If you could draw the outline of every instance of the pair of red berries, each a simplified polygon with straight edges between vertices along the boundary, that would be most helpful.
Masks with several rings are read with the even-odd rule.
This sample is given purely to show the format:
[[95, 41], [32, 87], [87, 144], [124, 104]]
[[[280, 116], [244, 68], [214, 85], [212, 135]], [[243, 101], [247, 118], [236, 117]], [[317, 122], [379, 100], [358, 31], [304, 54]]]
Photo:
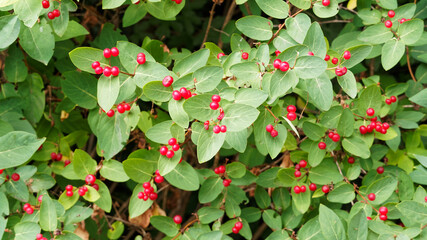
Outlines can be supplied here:
[[340, 135], [338, 134], [339, 133], [329, 132], [328, 136], [332, 141], [337, 142], [340, 140]]
[[278, 136], [278, 132], [275, 128], [274, 130], [274, 126], [272, 124], [268, 124], [266, 127], [266, 131], [270, 133], [271, 137], [275, 138], [276, 137]]
[[371, 119], [371, 123], [369, 125], [365, 126], [363, 125], [359, 127], [359, 130], [362, 135], [368, 133], [372, 132], [374, 130], [380, 133], [385, 134], [387, 133], [387, 131], [390, 127], [391, 126], [387, 123], [382, 123], [378, 121], [379, 122], [375, 121], [378, 119], [376, 117]]
[[380, 207], [378, 211], [380, 215], [379, 216], [380, 220], [383, 220], [384, 221], [388, 219], [387, 215], [388, 211], [388, 208], [384, 206], [383, 206], [381, 207]]
[[154, 179], [155, 182], [159, 184], [163, 182], [164, 181], [164, 177], [160, 175], [159, 170], [156, 170], [155, 175], [156, 175]]
[[176, 3], [177, 4], [181, 4], [182, 2], [182, 0], [170, 0]]
[[172, 93], [172, 98], [177, 101], [181, 100], [181, 98], [187, 99], [191, 97], [196, 95], [196, 93], [191, 93], [191, 91], [184, 87], [183, 87], [178, 91], [179, 90], [174, 90]]
[[162, 146], [160, 149], [160, 154], [167, 157], [168, 158], [173, 158], [174, 154], [174, 152], [179, 150], [180, 148], [179, 144], [177, 143], [177, 139], [175, 138], [170, 138], [168, 141], [168, 143], [171, 147], [172, 145], [172, 150], [169, 150], [167, 146]]
[[295, 165], [295, 169], [294, 176], [298, 178], [302, 176], [300, 175], [302, 175], [300, 170], [301, 168], [305, 168], [307, 166], [307, 162], [304, 160], [302, 160], [299, 162], [300, 163]]
[[326, 143], [322, 142], [319, 142], [318, 146], [320, 150], [321, 149], [322, 150], [326, 148]]
[[213, 127], [213, 131], [215, 134], [219, 134], [220, 132], [225, 133], [227, 131], [227, 127], [224, 125], [218, 126], [220, 125], [216, 125]]
[[273, 67], [276, 69], [278, 69], [284, 72], [289, 70], [290, 66], [288, 62], [284, 61], [283, 63], [280, 59], [275, 59], [273, 63]]
[[53, 152], [51, 154], [51, 159], [55, 161], [61, 161], [63, 156], [61, 153], [57, 153]]
[[226, 169], [225, 166], [222, 165], [214, 169], [214, 171], [217, 175], [225, 173]]
[[85, 186], [81, 187], [78, 189], [78, 194], [83, 197], [86, 193], [87, 191], [88, 193], [88, 188]]
[[47, 238], [43, 237], [43, 235], [39, 233], [39, 234], [36, 235], [36, 240], [47, 240]]
[[397, 100], [396, 96], [391, 96], [391, 97], [385, 100], [385, 102], [387, 105], [391, 105], [393, 103], [397, 101]]
[[68, 185], [65, 187], [66, 193], [66, 195], [69, 197], [73, 196], [73, 191], [74, 187], [72, 185]]
[[322, 5], [326, 7], [330, 5], [330, 0], [322, 0]]
[[[338, 63], [338, 58], [334, 58], [336, 57], [332, 58], [331, 62], [335, 65]], [[330, 56], [331, 55], [326, 55], [324, 59], [325, 61], [329, 61], [331, 59]]]
[[231, 184], [232, 180], [230, 179], [224, 179], [223, 182], [223, 186], [226, 187], [227, 187]]
[[304, 185], [300, 186], [294, 186], [293, 191], [296, 193], [294, 194], [298, 194], [306, 192], [306, 186]]
[[42, 3], [43, 8], [47, 9], [48, 8], [50, 7], [50, 2], [47, 0], [43, 0]]
[[139, 53], [137, 56], [137, 63], [140, 64], [144, 64], [146, 61], [146, 55], [143, 53]]
[[219, 103], [221, 101], [221, 97], [218, 95], [213, 95], [211, 99], [212, 99], [212, 102], [210, 104], [210, 108], [213, 110], [217, 110], [219, 107], [220, 106]]
[[166, 76], [162, 81], [163, 86], [166, 87], [170, 87], [172, 84], [174, 80], [172, 76]]
[[118, 48], [114, 47], [110, 49], [109, 48], [105, 48], [103, 52], [104, 57], [106, 58], [110, 58], [111, 56], [116, 57], [119, 55], [119, 51]]
[[34, 210], [33, 205], [32, 207], [29, 203], [25, 203], [23, 207], [23, 209], [26, 213], [30, 215], [33, 214]]
[[297, 116], [295, 112], [296, 112], [296, 107], [294, 105], [290, 105], [288, 106], [287, 107], [287, 118], [291, 121], [292, 121], [296, 120]]
[[47, 14], [48, 18], [52, 20], [55, 19], [55, 18], [60, 16], [60, 11], [57, 9], [53, 10], [52, 12], [50, 12]]
[[234, 234], [238, 234], [243, 227], [243, 226], [242, 222], [238, 221], [238, 223], [237, 221], [232, 229], [232, 231]]
[[138, 198], [143, 200], [146, 201], [149, 199], [153, 201], [157, 199], [158, 195], [154, 190], [154, 188], [152, 187], [150, 182], [144, 182], [143, 185], [144, 191], [138, 193]]

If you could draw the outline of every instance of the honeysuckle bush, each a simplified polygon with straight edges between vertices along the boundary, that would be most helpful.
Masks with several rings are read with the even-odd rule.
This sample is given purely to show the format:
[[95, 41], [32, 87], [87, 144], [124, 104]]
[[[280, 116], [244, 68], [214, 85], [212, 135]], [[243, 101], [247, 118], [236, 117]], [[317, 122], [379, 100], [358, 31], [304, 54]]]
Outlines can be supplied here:
[[425, 117], [427, 101], [427, 34], [424, 28], [427, 15], [427, 1], [410, 1], [382, 0], [378, 1], [236, 0], [223, 1], [159, 0], [50, 1], [32, 0], [0, 0], [0, 64], [1, 68], [0, 125], [0, 238], [21, 240], [36, 239], [269, 239], [427, 239], [427, 162]]

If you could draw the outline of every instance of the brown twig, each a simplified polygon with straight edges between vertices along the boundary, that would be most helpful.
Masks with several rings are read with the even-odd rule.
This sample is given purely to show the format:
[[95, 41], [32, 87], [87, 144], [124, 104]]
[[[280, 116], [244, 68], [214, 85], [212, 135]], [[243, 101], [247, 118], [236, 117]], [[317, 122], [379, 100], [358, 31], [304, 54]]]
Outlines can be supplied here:
[[417, 82], [412, 70], [410, 63], [409, 50], [409, 49], [406, 45], [406, 53], [407, 61], [408, 69], [412, 79], [413, 79], [414, 82]]
[[307, 100], [305, 105], [303, 109], [300, 114], [299, 120], [301, 120], [301, 119], [306, 108], [308, 104], [309, 98], [309, 94], [307, 91]]
[[210, 30], [213, 18], [215, 12], [214, 11], [216, 4], [216, 2], [214, 2], [210, 11], [210, 15], [207, 27], [204, 38], [200, 47], [201, 48], [203, 48], [204, 43], [206, 42], [208, 37], [209, 31]]
[[225, 17], [225, 19], [221, 28], [221, 30], [218, 42], [218, 47], [221, 48], [223, 47], [223, 43], [222, 41], [221, 34], [224, 30], [227, 24], [228, 24], [232, 17], [236, 6], [236, 1], [234, 0], [232, 0], [231, 4], [228, 9], [227, 13]]

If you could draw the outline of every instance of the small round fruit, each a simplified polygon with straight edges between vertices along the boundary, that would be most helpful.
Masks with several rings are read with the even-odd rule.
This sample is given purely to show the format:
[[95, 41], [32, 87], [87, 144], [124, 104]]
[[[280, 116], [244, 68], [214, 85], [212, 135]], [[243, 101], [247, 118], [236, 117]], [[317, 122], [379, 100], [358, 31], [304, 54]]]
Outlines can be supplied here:
[[298, 186], [294, 186], [293, 190], [295, 194], [297, 194], [301, 193], [301, 188]]
[[367, 220], [371, 220], [373, 219], [369, 216], [367, 216]]
[[50, 20], [51, 18], [51, 20], [55, 18], [55, 14], [54, 16], [53, 12], [49, 12], [47, 15]]
[[[97, 191], [99, 191], [99, 185], [97, 184], [93, 184], [92, 187]], [[87, 187], [83, 187], [83, 188], [87, 193]]]
[[11, 175], [11, 179], [14, 181], [18, 181], [20, 179], [20, 175], [18, 173], [14, 173]]
[[66, 196], [70, 197], [73, 196], [73, 191], [66, 191]]
[[157, 193], [153, 193], [155, 192], [149, 194], [149, 196], [150, 200], [154, 200], [153, 201], [157, 199], [158, 196]]
[[137, 196], [138, 196], [139, 199], [143, 199], [144, 195], [145, 196], [144, 192], [139, 192]]
[[250, 55], [246, 52], [243, 52], [242, 55], [242, 59], [247, 60], [249, 56]]
[[328, 136], [331, 140], [332, 138], [333, 137], [335, 133], [333, 132], [329, 132]]
[[230, 181], [229, 183], [228, 179], [224, 179], [223, 181], [223, 185], [224, 187], [228, 187], [230, 185]]
[[302, 193], [306, 192], [306, 187], [307, 186], [304, 185], [300, 186], [300, 188]]
[[103, 74], [107, 77], [111, 76], [112, 72], [110, 67], [105, 67], [103, 71]]
[[281, 71], [285, 71], [289, 70], [289, 66], [290, 67], [288, 62], [282, 62], [280, 65], [280, 69]]
[[368, 194], [368, 198], [370, 201], [374, 201], [376, 197], [377, 196], [373, 193], [369, 193], [371, 194]]
[[23, 210], [26, 210], [27, 208], [31, 208], [31, 205], [29, 203], [25, 203], [23, 206]]
[[384, 172], [384, 167], [381, 166], [376, 169], [376, 170], [378, 174], [383, 174]]
[[73, 186], [71, 185], [67, 185], [65, 188], [66, 191], [72, 191], [73, 190]]
[[217, 102], [217, 103], [221, 101], [221, 97], [218, 95], [213, 95], [211, 99], [212, 99], [213, 102]]
[[111, 50], [109, 48], [105, 48], [103, 52], [104, 57], [106, 58], [110, 58], [111, 56]]
[[171, 138], [168, 140], [168, 144], [171, 146], [175, 145], [176, 143], [177, 145], [177, 139], [175, 138]]
[[150, 182], [144, 182], [143, 184], [143, 188], [146, 189], [151, 187], [151, 186]]
[[273, 67], [277, 69], [281, 67], [280, 66], [282, 62], [280, 59], [275, 59], [273, 63]]
[[78, 189], [78, 194], [81, 196], [83, 196], [87, 193], [81, 188]]
[[275, 50], [275, 53], [276, 57], [281, 54], [281, 51], [277, 50]]
[[54, 152], [52, 152], [51, 155], [50, 155], [52, 160], [56, 160], [57, 156], [58, 155]]
[[391, 96], [390, 99], [392, 103], [393, 101], [393, 103], [397, 101], [397, 100], [396, 96]]
[[174, 151], [172, 150], [168, 150], [166, 154], [167, 159], [168, 158], [172, 158], [174, 155]]
[[63, 156], [61, 153], [58, 153], [56, 157], [57, 162], [58, 161], [61, 161]]
[[309, 185], [310, 192], [311, 191], [315, 191], [317, 188], [316, 184], [312, 183]]
[[388, 212], [388, 208], [383, 206], [379, 208], [379, 213], [382, 214], [386, 215]]
[[330, 0], [322, 0], [322, 5], [326, 7], [330, 5]]
[[403, 18], [399, 20], [400, 25], [401, 24], [406, 21], [408, 21], [404, 18]]
[[220, 174], [219, 169], [220, 168], [215, 168], [214, 170], [215, 174]]
[[173, 217], [173, 221], [177, 224], [181, 224], [183, 219], [182, 218], [180, 215], [176, 215]]
[[338, 134], [334, 134], [332, 138], [332, 141], [337, 142], [340, 140], [340, 135]]
[[355, 158], [353, 157], [349, 157], [348, 159], [348, 163], [351, 164], [353, 164], [355, 162]]
[[36, 239], [39, 240], [41, 240], [43, 237], [43, 235], [39, 233], [39, 234], [36, 235]]
[[164, 177], [162, 176], [156, 176], [154, 179], [155, 182], [158, 183], [162, 183], [164, 181]]
[[211, 102], [210, 104], [210, 108], [213, 110], [217, 110], [219, 107], [219, 106], [218, 102]]
[[296, 107], [293, 105], [288, 105], [287, 108], [287, 112], [296, 112]]
[[221, 127], [217, 125], [216, 124], [213, 128], [213, 132], [216, 134], [217, 134], [221, 132]]
[[47, 9], [48, 7], [49, 9], [50, 5], [49, 1], [45, 0], [43, 0], [42, 3], [43, 8]]
[[336, 57], [332, 58], [331, 62], [335, 65], [338, 63], [338, 58], [334, 58]]
[[52, 13], [53, 13], [55, 17], [59, 17], [60, 15], [60, 11], [57, 9], [53, 10]]
[[227, 131], [227, 127], [224, 125], [223, 124], [220, 128], [220, 130], [223, 134], [224, 133]]
[[384, 221], [387, 220], [387, 215], [383, 214], [382, 213], [379, 217], [379, 219]]
[[178, 151], [180, 148], [181, 147], [177, 144], [176, 144], [172, 146], [172, 150], [174, 151]]
[[235, 223], [235, 227], [240, 230], [244, 227], [243, 226], [242, 222], [239, 221]]
[[322, 185], [322, 192], [326, 193], [325, 194], [329, 192], [329, 190], [330, 190], [328, 185], [324, 185], [323, 187]]
[[320, 150], [321, 148], [322, 150], [326, 148], [326, 143], [322, 142], [319, 142], [318, 146]]
[[137, 57], [137, 63], [139, 64], [143, 64], [147, 61], [146, 60], [145, 54], [142, 56]]
[[238, 234], [239, 233], [239, 229], [235, 227], [234, 228], [233, 226], [232, 231], [234, 234]]
[[302, 167], [298, 164], [295, 165], [295, 170], [300, 170], [301, 168]]
[[91, 66], [92, 66], [93, 69], [95, 69], [99, 67], [100, 67], [100, 63], [98, 61], [94, 61], [96, 62], [93, 62]]
[[120, 113], [124, 113], [125, 111], [124, 106], [121, 104], [120, 103], [117, 107], [117, 111]]
[[0, 169], [0, 174], [2, 174], [4, 170], [5, 169]]
[[385, 102], [387, 105], [391, 105], [392, 103], [393, 102], [389, 99], [386, 99]]
[[297, 116], [295, 112], [288, 112], [287, 114], [287, 118], [291, 121], [292, 121], [296, 120]]
[[182, 97], [180, 92], [176, 90], [175, 89], [172, 93], [172, 96], [174, 100], [179, 101]]
[[301, 172], [299, 171], [295, 171], [294, 174], [294, 176], [298, 178], [299, 177], [301, 177]]
[[95, 73], [98, 74], [102, 74], [103, 72], [103, 68], [102, 67], [98, 67], [95, 69]]
[[174, 80], [172, 76], [166, 76], [162, 81], [163, 86], [166, 87], [170, 87], [172, 84]]
[[272, 124], [268, 124], [266, 127], [266, 131], [269, 132], [271, 132], [274, 128]]
[[278, 136], [278, 131], [275, 129], [273, 129], [270, 133], [271, 137], [273, 137], [273, 138]]
[[368, 108], [366, 112], [368, 116], [373, 116], [375, 113], [374, 109], [372, 108]]
[[118, 76], [120, 72], [118, 67], [117, 66], [113, 66], [111, 69], [111, 74], [114, 76]]
[[108, 111], [107, 114], [108, 117], [113, 117], [115, 113], [115, 111], [111, 109], [111, 110]]
[[94, 175], [90, 174], [88, 174], [85, 179], [86, 184], [91, 185], [95, 183], [96, 179], [96, 177]]
[[384, 21], [385, 27], [390, 28], [391, 28], [393, 24], [392, 23], [390, 20], [386, 20], [385, 23]]
[[393, 18], [395, 16], [395, 12], [393, 10], [389, 10], [388, 12], [388, 16], [391, 18]]
[[34, 209], [31, 207], [26, 209], [27, 214], [31, 215], [32, 214], [34, 213]]
[[124, 107], [125, 111], [129, 111], [131, 108], [130, 104], [126, 103], [125, 102]]
[[217, 59], [219, 59], [224, 56], [226, 55], [223, 53], [218, 53], [217, 55]]
[[38, 198], [38, 202], [42, 203], [43, 195], [40, 195]]
[[343, 55], [343, 58], [347, 60], [351, 58], [351, 54], [350, 51], [345, 51]]
[[387, 129], [386, 130], [390, 128], [388, 127], [390, 127], [388, 123], [383, 123], [383, 126], [382, 124], [383, 129]]
[[324, 59], [325, 61], [329, 61], [330, 59], [330, 55], [326, 55]]
[[117, 57], [119, 55], [119, 51], [116, 47], [112, 47], [114, 48], [111, 48], [111, 55], [115, 57]]
[[226, 169], [225, 166], [222, 165], [218, 167], [219, 172], [221, 173], [225, 173]]
[[341, 68], [336, 68], [335, 70], [335, 74], [338, 76], [343, 76], [344, 75]]
[[310, 51], [309, 50], [308, 55], [313, 56], [314, 56], [314, 53]]
[[301, 168], [305, 168], [307, 165], [307, 161], [303, 160], [300, 160], [299, 164]]

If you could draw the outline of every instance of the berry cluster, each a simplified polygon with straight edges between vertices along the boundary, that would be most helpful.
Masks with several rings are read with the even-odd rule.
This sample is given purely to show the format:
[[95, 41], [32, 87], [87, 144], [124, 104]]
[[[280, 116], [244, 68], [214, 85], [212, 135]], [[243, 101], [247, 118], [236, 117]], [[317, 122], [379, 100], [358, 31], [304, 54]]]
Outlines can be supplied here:
[[296, 113], [296, 107], [294, 105], [291, 105], [287, 106], [287, 118], [291, 121], [297, 120], [296, 119], [297, 115], [296, 115], [295, 111]]
[[146, 61], [146, 55], [143, 53], [138, 53], [137, 58], [137, 63], [140, 64], [140, 65], [145, 63]]
[[[131, 108], [130, 104], [125, 102], [124, 100], [122, 103], [118, 104], [116, 108], [119, 113], [121, 114], [127, 111], [130, 111], [131, 109]], [[115, 110], [113, 109], [111, 109], [106, 113], [108, 117], [113, 117], [115, 113]], [[104, 109], [103, 111], [105, 112]]]
[[237, 221], [232, 229], [232, 231], [234, 234], [238, 234], [243, 227], [243, 226], [242, 222], [238, 221], [238, 223]]
[[[169, 150], [167, 146], [162, 146], [160, 149], [160, 154], [167, 157], [168, 158], [173, 158], [175, 153], [174, 152], [179, 150], [180, 148], [179, 143], [178, 145], [177, 140], [176, 138], [172, 138], [168, 140], [168, 144], [172, 147], [172, 150]], [[156, 173], [157, 175], [157, 172]]]
[[181, 224], [183, 220], [181, 216], [180, 215], [176, 215], [173, 217], [173, 221], [177, 224]]
[[[226, 169], [224, 165], [222, 165], [214, 169], [214, 172], [218, 175], [224, 175], [224, 174], [226, 171]], [[223, 182], [224, 187], [228, 187], [231, 184], [232, 180], [230, 179], [224, 179]]]
[[295, 169], [294, 176], [297, 178], [301, 177], [301, 175], [302, 175], [300, 170], [301, 168], [305, 168], [307, 165], [307, 161], [303, 160], [299, 160], [301, 161], [299, 163], [295, 165]]
[[36, 235], [36, 240], [47, 240], [47, 238], [43, 237], [43, 235], [39, 233], [39, 234]]
[[[393, 24], [391, 20], [386, 20], [384, 23], [385, 27], [390, 28], [394, 25]], [[390, 19], [394, 17], [395, 16], [395, 12], [393, 10], [389, 10], [388, 12], [388, 16]], [[407, 19], [403, 18], [399, 20], [400, 25], [401, 24], [407, 21], [411, 20], [412, 19]]]
[[74, 187], [71, 185], [67, 185], [65, 188], [66, 192], [66, 196], [70, 197], [73, 196], [73, 191]]
[[83, 186], [78, 189], [78, 194], [83, 197], [86, 193], [87, 191], [88, 193], [88, 188], [85, 186]]
[[273, 137], [273, 138], [278, 136], [278, 132], [275, 128], [274, 130], [274, 126], [272, 124], [268, 124], [266, 127], [266, 131], [270, 133], [271, 137]]
[[385, 100], [385, 102], [387, 105], [391, 105], [393, 103], [397, 101], [397, 100], [396, 96], [391, 96], [391, 97]]
[[379, 219], [384, 221], [387, 220], [388, 217], [387, 216], [388, 211], [387, 207], [383, 206], [381, 207], [380, 207], [378, 211], [380, 215], [379, 214]]
[[152, 187], [150, 182], [145, 182], [144, 184], [143, 182], [144, 192], [139, 192], [138, 194], [138, 198], [143, 200], [146, 201], [149, 199], [153, 201], [157, 199], [158, 195], [154, 190], [154, 188]]
[[182, 2], [182, 0], [171, 0], [177, 4], [181, 4]]
[[47, 14], [48, 18], [52, 20], [55, 18], [60, 16], [60, 11], [57, 9], [56, 9], [52, 11]]
[[242, 55], [242, 59], [247, 60], [249, 56], [250, 55], [246, 52], [243, 52]]
[[[111, 67], [107, 66], [104, 68], [101, 67], [99, 62], [97, 61], [96, 61], [92, 63], [92, 68], [94, 69], [96, 74], [102, 74], [102, 73], [107, 77], [112, 76], [110, 75], [117, 76], [118, 76], [120, 72], [119, 68], [116, 66]], [[115, 57], [119, 55], [119, 50], [115, 47], [114, 47], [110, 49], [108, 48], [104, 49], [103, 54], [104, 57], [106, 58], [110, 58], [111, 56]]]
[[32, 207], [29, 203], [25, 203], [23, 207], [23, 209], [26, 213], [30, 215], [33, 214], [34, 210], [33, 205]]
[[159, 184], [163, 182], [164, 181], [164, 177], [160, 175], [159, 170], [156, 170], [155, 175], [156, 175], [154, 179], [155, 182]]
[[51, 154], [51, 159], [54, 161], [61, 161], [63, 156], [61, 153], [57, 153], [53, 152]]
[[[373, 117], [375, 118], [371, 118], [371, 122], [369, 125], [365, 126], [363, 125], [359, 127], [359, 130], [362, 135], [369, 133], [370, 133], [374, 130], [382, 134], [386, 134], [388, 129], [390, 128], [390, 126], [387, 122], [383, 123], [382, 123], [379, 121], [377, 121], [377, 117]], [[375, 112], [374, 109], [370, 108], [367, 111], [367, 115], [369, 116], [373, 116]]]
[[91, 186], [96, 190], [98, 191], [99, 189], [99, 187], [96, 183], [95, 185], [96, 177], [94, 175], [90, 174], [86, 176], [85, 181], [87, 185]]
[[[217, 118], [220, 122], [224, 117], [224, 112], [222, 108], [220, 108], [219, 102], [221, 101], [221, 97], [218, 95], [213, 95], [212, 97], [212, 101], [210, 104], [210, 108], [213, 110], [217, 110], [219, 107], [220, 114]], [[221, 125], [220, 127], [219, 123], [213, 127], [213, 131], [216, 135], [217, 134], [221, 132], [224, 133], [227, 131], [227, 127], [225, 125]], [[208, 120], [204, 122], [204, 128], [205, 130], [209, 130], [210, 125], [210, 121]]]
[[181, 100], [181, 98], [187, 99], [191, 97], [196, 95], [196, 93], [190, 93], [192, 92], [188, 89], [184, 87], [183, 87], [178, 91], [179, 90], [174, 90], [172, 93], [172, 95], [173, 99], [177, 101]]
[[273, 63], [273, 67], [276, 69], [280, 69], [282, 71], [288, 71], [290, 67], [289, 63], [285, 61], [283, 62], [279, 59], [275, 59]]
[[337, 142], [340, 140], [340, 135], [337, 133], [333, 132], [329, 132], [328, 136], [332, 141]]
[[294, 186], [293, 191], [296, 193], [294, 194], [298, 194], [306, 192], [306, 186], [304, 185], [300, 186]]

